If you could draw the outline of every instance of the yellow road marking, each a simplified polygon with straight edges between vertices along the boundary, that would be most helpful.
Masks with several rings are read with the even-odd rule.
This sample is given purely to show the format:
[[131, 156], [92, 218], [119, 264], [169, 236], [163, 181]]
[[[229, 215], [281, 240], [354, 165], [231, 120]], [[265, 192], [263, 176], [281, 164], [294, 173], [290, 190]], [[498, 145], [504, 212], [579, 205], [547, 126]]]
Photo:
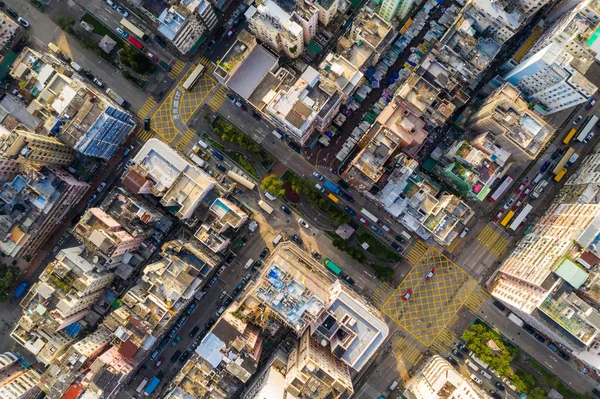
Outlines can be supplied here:
[[177, 60], [175, 64], [169, 73], [172, 78], [175, 79], [178, 77], [184, 68], [186, 64], [182, 61], [181, 60]]
[[220, 86], [218, 90], [214, 93], [211, 99], [208, 104], [210, 108], [214, 111], [217, 111], [225, 101], [226, 97], [229, 93], [224, 87]]
[[458, 337], [455, 333], [446, 328], [444, 328], [436, 338], [432, 344], [431, 349], [439, 354], [443, 354], [449, 350], [454, 344], [457, 341]]
[[414, 265], [418, 263], [429, 247], [428, 245], [420, 240], [417, 240], [409, 252], [406, 257], [406, 260], [410, 263]]
[[392, 294], [393, 294], [394, 290], [393, 286], [385, 282], [380, 285], [372, 295], [371, 298], [378, 308], [382, 306]]
[[485, 227], [476, 238], [477, 242], [485, 249], [489, 251], [492, 255], [499, 259], [503, 256], [508, 245], [508, 240], [503, 232], [497, 230], [493, 227], [488, 224]]
[[462, 239], [457, 237], [447, 248], [447, 249], [450, 253], [454, 253], [453, 252], [461, 241]]
[[138, 140], [142, 143], [144, 143], [150, 139], [153, 135], [153, 133], [149, 131], [145, 130], [141, 130], [138, 134]]
[[478, 312], [484, 302], [491, 296], [480, 287], [482, 286], [478, 286], [471, 294], [467, 299], [465, 306], [473, 312], [476, 313]]
[[145, 103], [137, 114], [142, 119], [147, 117], [153, 108], [156, 104], [156, 102], [153, 98], [149, 98]]
[[423, 355], [419, 347], [408, 341], [404, 337], [399, 337], [392, 345], [392, 349], [396, 358], [403, 360], [408, 369], [415, 365], [423, 356]]

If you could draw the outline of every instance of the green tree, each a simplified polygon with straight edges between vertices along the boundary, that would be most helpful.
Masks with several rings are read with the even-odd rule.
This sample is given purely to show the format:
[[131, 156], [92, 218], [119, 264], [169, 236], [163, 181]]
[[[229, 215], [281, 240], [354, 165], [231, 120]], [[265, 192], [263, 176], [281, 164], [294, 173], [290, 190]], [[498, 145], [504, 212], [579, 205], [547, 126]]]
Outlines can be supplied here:
[[155, 68], [147, 57], [143, 54], [135, 50], [129, 46], [125, 46], [119, 53], [119, 58], [122, 63], [132, 69], [136, 72], [140, 74], [150, 73], [154, 71]]
[[[486, 363], [488, 363], [492, 369], [496, 370], [500, 375], [509, 376], [511, 373], [510, 364], [513, 358], [510, 352], [496, 334], [484, 325], [476, 323], [463, 333], [463, 338], [467, 343], [476, 356]], [[492, 339], [500, 350], [496, 354], [486, 343]]]
[[283, 189], [283, 182], [277, 178], [277, 176], [273, 174], [267, 176], [262, 180], [261, 184], [261, 188], [276, 197], [283, 196], [285, 193], [285, 189]]
[[4, 264], [0, 264], [0, 301], [6, 301], [10, 296], [10, 289], [12, 285], [17, 279], [19, 277], [20, 271], [19, 269], [13, 266], [8, 266]]
[[56, 22], [57, 24], [62, 30], [67, 31], [73, 27], [76, 21], [73, 18], [69, 17], [64, 17], [60, 16], [56, 18]]

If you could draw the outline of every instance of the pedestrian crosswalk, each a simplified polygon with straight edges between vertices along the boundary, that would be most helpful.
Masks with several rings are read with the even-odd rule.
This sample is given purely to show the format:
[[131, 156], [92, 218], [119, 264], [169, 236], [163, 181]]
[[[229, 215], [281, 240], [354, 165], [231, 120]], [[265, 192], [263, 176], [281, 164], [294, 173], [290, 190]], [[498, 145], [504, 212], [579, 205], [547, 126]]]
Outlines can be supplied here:
[[224, 102], [226, 98], [226, 95], [229, 94], [227, 90], [223, 87], [219, 86], [218, 90], [216, 90], [213, 94], [211, 99], [208, 104], [210, 108], [214, 111], [217, 111], [221, 106]]
[[377, 308], [381, 308], [386, 301], [391, 297], [394, 291], [394, 287], [388, 283], [385, 282], [380, 285], [372, 295], [371, 298], [373, 302]]
[[487, 224], [477, 237], [477, 241], [480, 245], [491, 253], [495, 258], [501, 259], [505, 252], [508, 245], [508, 240], [504, 232], [499, 231], [495, 228], [488, 224]]
[[403, 336], [399, 336], [396, 340], [392, 345], [392, 349], [397, 359], [401, 359], [404, 363], [407, 369], [411, 369], [415, 365], [416, 365], [423, 356], [423, 354], [418, 346], [413, 343], [408, 341]]
[[457, 237], [451, 244], [447, 246], [447, 250], [451, 253], [455, 252], [454, 251], [459, 245], [462, 239]]
[[182, 61], [181, 60], [177, 60], [175, 64], [172, 67], [170, 72], [169, 73], [172, 78], [175, 79], [180, 75], [184, 68], [186, 64]]
[[482, 305], [490, 296], [481, 286], [477, 286], [472, 292], [465, 302], [465, 306], [474, 313], [478, 312]]
[[141, 119], [148, 117], [148, 116], [151, 112], [156, 104], [156, 102], [153, 98], [149, 98], [146, 102], [138, 112], [137, 114]]
[[206, 58], [202, 56], [200, 56], [199, 59], [200, 63], [202, 63], [211, 74], [215, 69], [215, 66], [211, 61]]
[[151, 131], [143, 130], [142, 128], [138, 134], [137, 139], [140, 143], [144, 143], [154, 136], [154, 135]]
[[445, 327], [439, 334], [434, 341], [431, 346], [431, 350], [439, 354], [443, 354], [445, 353], [455, 345], [453, 344], [459, 340], [457, 334]]
[[186, 146], [194, 136], [195, 134], [193, 131], [188, 129], [182, 136], [178, 142], [176, 146], [177, 150], [183, 152]]
[[429, 245], [420, 240], [417, 240], [406, 256], [406, 259], [410, 264], [415, 265], [419, 262], [425, 253], [429, 249]]

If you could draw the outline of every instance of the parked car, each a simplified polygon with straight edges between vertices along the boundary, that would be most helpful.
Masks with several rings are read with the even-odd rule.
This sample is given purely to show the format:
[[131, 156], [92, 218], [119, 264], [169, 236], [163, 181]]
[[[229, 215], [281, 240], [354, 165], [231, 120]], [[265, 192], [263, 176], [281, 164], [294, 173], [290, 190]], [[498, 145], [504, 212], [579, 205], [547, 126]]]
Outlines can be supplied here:
[[531, 326], [527, 324], [523, 324], [522, 328], [527, 332], [532, 335], [535, 334], [535, 330]]
[[293, 241], [299, 244], [302, 244], [303, 242], [301, 238], [297, 235], [296, 234], [292, 234], [290, 237]]
[[154, 367], [154, 369], [158, 369], [163, 362], [164, 360], [165, 359], [161, 357], [155, 364]]
[[460, 343], [458, 345], [457, 343], [457, 348], [463, 352], [468, 354], [469, 350], [467, 346]]
[[541, 343], [545, 343], [546, 339], [545, 337], [536, 332], [536, 333], [533, 334], [536, 339]]
[[586, 105], [586, 109], [588, 110], [592, 108], [595, 104], [596, 103], [596, 99], [594, 98], [592, 98], [590, 102]]
[[515, 200], [516, 199], [512, 198], [510, 199], [505, 203], [504, 208], [506, 210], [508, 210], [515, 201]]
[[187, 360], [191, 353], [189, 350], [186, 350], [181, 356], [179, 359], [179, 362], [183, 363]]
[[323, 181], [324, 179], [324, 177], [316, 171], [315, 170], [312, 174], [320, 181]]
[[122, 29], [120, 28], [116, 28], [117, 34], [118, 32], [123, 38], [127, 39], [129, 36], [129, 34]]
[[101, 88], [105, 86], [104, 85], [99, 79], [95, 78], [94, 77], [93, 81], [97, 86]]
[[291, 214], [291, 212], [289, 208], [284, 205], [281, 205], [280, 209], [285, 213], [289, 215]]
[[499, 381], [495, 381], [494, 384], [500, 391], [504, 391], [505, 389], [505, 388]]
[[171, 364], [172, 363], [175, 363], [180, 356], [181, 355], [181, 351], [179, 350], [177, 350], [172, 356], [170, 359]]
[[227, 93], [226, 96], [226, 97], [231, 103], [235, 103], [237, 101], [231, 94]]
[[121, 7], [119, 6], [116, 7], [117, 12], [118, 12], [125, 18], [127, 18], [129, 16], [129, 12]]
[[548, 169], [551, 164], [551, 161], [549, 160], [545, 162], [539, 171], [543, 173], [544, 172]]
[[345, 206], [344, 209], [346, 212], [352, 216], [356, 216], [356, 212], [351, 208], [347, 206]]
[[167, 45], [167, 44], [162, 37], [158, 36], [154, 36], [154, 40], [158, 45], [162, 47], [166, 47]]
[[399, 252], [401, 252], [402, 249], [397, 243], [393, 242], [391, 244], [392, 248]]
[[317, 252], [313, 250], [311, 250], [311, 254], [314, 258], [319, 259], [321, 258], [321, 255]]
[[306, 229], [309, 229], [310, 227], [308, 223], [303, 219], [299, 219], [298, 224], [302, 227]]
[[269, 248], [265, 247], [262, 251], [259, 256], [261, 258], [265, 258], [266, 256], [269, 252]]
[[152, 61], [156, 62], [158, 61], [158, 57], [154, 55], [150, 52], [147, 52], [146, 54]]
[[458, 361], [451, 356], [450, 355], [446, 357], [446, 360], [448, 360], [448, 362], [454, 366], [458, 366], [459, 365]]
[[226, 36], [227, 39], [230, 39], [233, 35], [235, 32], [235, 28], [232, 27], [227, 33]]
[[348, 284], [353, 285], [355, 282], [350, 276], [346, 275], [344, 275], [343, 278]]
[[364, 218], [360, 215], [358, 215], [358, 219], [363, 225], [368, 226], [369, 224], [369, 222]]
[[17, 12], [9, 8], [7, 8], [5, 12], [10, 16], [15, 19], [19, 18]]
[[30, 27], [30, 23], [28, 21], [21, 17], [18, 17], [17, 21], [24, 27], [27, 29]]
[[106, 182], [101, 182], [97, 188], [97, 192], [99, 193], [103, 191], [107, 184]]
[[573, 122], [574, 126], [575, 125], [581, 122], [583, 118], [583, 116], [579, 115]]
[[460, 351], [456, 349], [452, 349], [452, 353], [459, 358], [464, 358], [464, 356]]
[[570, 360], [570, 356], [568, 355], [564, 352], [560, 350], [557, 353], [559, 357], [561, 357], [563, 360], [568, 361]]
[[209, 49], [213, 47], [216, 42], [215, 40], [211, 40], [207, 46], [207, 49]]
[[251, 114], [254, 119], [260, 121], [261, 119], [260, 114], [257, 114], [259, 113], [253, 111], [252, 114]]

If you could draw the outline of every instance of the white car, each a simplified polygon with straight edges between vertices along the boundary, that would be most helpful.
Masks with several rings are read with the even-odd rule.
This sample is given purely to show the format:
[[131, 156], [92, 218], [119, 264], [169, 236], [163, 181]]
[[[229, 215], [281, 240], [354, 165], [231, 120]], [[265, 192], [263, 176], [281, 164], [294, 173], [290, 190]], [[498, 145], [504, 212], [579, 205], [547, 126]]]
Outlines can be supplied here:
[[129, 16], [129, 12], [119, 6], [116, 7], [117, 12], [118, 12], [125, 18], [127, 18]]
[[319, 181], [323, 181], [324, 179], [325, 178], [316, 171], [314, 171], [313, 173], [313, 177], [314, 175]]
[[30, 27], [30, 23], [28, 21], [21, 17], [20, 16], [17, 20], [22, 26], [28, 29]]
[[306, 229], [309, 229], [310, 227], [307, 222], [303, 219], [299, 219], [298, 224], [299, 222], [299, 225]]
[[97, 192], [99, 193], [103, 191], [103, 190], [106, 186], [106, 182], [101, 182], [99, 186], [97, 188]]
[[504, 208], [505, 209], [509, 209], [514, 202], [515, 200], [516, 199], [512, 198], [510, 200], [505, 203]]
[[474, 374], [472, 374], [471, 373], [470, 378], [479, 385], [481, 385], [483, 382], [479, 377]]
[[122, 29], [120, 28], [116, 28], [117, 33], [119, 33], [123, 38], [127, 39], [129, 36], [129, 34]]

